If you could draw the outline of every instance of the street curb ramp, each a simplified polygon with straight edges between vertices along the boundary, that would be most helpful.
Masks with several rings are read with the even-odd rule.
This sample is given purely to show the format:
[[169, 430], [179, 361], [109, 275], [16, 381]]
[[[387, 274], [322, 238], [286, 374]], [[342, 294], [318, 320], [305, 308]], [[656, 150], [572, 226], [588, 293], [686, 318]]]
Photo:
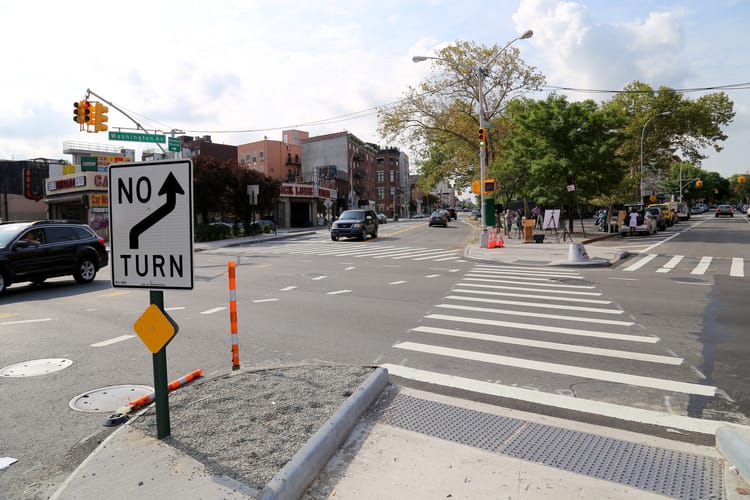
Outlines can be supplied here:
[[323, 425], [262, 490], [260, 496], [261, 500], [295, 500], [299, 498], [340, 446], [347, 438], [357, 423], [360, 417], [378, 396], [388, 382], [388, 371], [384, 368], [378, 367], [334, 414]]

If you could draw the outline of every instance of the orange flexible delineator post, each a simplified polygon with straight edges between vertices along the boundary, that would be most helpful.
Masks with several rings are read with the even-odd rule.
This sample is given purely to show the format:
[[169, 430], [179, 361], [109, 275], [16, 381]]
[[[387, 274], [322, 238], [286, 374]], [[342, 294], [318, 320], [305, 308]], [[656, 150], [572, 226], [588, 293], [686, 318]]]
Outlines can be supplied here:
[[239, 355], [238, 336], [237, 311], [236, 298], [236, 264], [233, 260], [228, 263], [229, 277], [230, 321], [232, 348], [231, 346], [232, 358], [232, 369], [237, 371], [240, 367]]
[[[170, 392], [190, 382], [203, 375], [203, 369], [197, 369], [182, 377], [169, 383], [167, 387], [169, 392]], [[131, 411], [149, 404], [155, 400], [155, 392], [150, 393], [127, 403]]]

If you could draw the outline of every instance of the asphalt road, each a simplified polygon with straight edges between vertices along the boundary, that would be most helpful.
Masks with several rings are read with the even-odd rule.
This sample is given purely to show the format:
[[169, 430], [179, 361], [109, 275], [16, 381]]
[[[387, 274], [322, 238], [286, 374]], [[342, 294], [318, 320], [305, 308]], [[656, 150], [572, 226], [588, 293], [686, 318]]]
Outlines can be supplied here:
[[[275, 366], [315, 360], [356, 365], [384, 365], [443, 375], [526, 390], [533, 394], [566, 396], [629, 407], [747, 423], [750, 378], [742, 361], [746, 354], [748, 278], [730, 275], [734, 258], [749, 255], [750, 224], [741, 218], [705, 221], [680, 235], [679, 231], [701, 221], [682, 223], [654, 240], [613, 238], [600, 244], [642, 245], [642, 253], [613, 268], [563, 270], [481, 265], [463, 260], [463, 251], [475, 228], [459, 220], [446, 228], [428, 228], [426, 221], [402, 221], [381, 226], [378, 239], [331, 242], [325, 233], [288, 240], [196, 253], [195, 290], [165, 290], [165, 307], [180, 329], [167, 348], [169, 380], [201, 367], [208, 378], [231, 371], [227, 263], [236, 261], [240, 359], [242, 367]], [[75, 396], [98, 388], [123, 384], [153, 385], [152, 356], [131, 328], [149, 304], [148, 290], [111, 288], [107, 268], [91, 286], [80, 286], [67, 279], [52, 280], [43, 287], [13, 286], [0, 304], [1, 367], [43, 357], [72, 359], [72, 366], [44, 376], [0, 379], [0, 397], [7, 403], [0, 417], [0, 455], [20, 459], [0, 476], [0, 489], [15, 498], [45, 498], [109, 431], [102, 424], [107, 414], [74, 412], [68, 405]], [[565, 416], [571, 415], [521, 401], [498, 398], [436, 382], [427, 385], [402, 374], [394, 378], [401, 384]], [[709, 247], [717, 253], [702, 274], [691, 274]], [[625, 270], [652, 252], [658, 255], [633, 271]], [[685, 256], [668, 272], [657, 272], [677, 255]]]

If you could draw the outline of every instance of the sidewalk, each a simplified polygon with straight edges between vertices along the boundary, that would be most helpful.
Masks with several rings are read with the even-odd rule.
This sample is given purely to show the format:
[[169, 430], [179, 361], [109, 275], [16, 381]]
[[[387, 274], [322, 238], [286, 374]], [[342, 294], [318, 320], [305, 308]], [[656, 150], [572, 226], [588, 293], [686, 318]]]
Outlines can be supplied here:
[[[62, 484], [51, 499], [110, 498], [252, 499], [256, 498], [353, 499], [574, 499], [741, 498], [750, 476], [750, 429], [729, 424], [717, 432], [716, 446], [701, 446], [540, 415], [395, 386], [384, 368], [380, 367], [321, 428], [261, 492], [226, 477], [214, 477], [205, 465], [184, 452], [148, 436], [128, 424], [114, 431]], [[465, 256], [473, 261], [522, 265], [609, 265], [625, 255], [615, 248], [586, 247], [590, 259], [571, 258], [571, 242], [526, 244], [514, 239], [504, 240], [504, 248], [479, 248], [479, 230], [474, 241], [466, 248]], [[574, 235], [574, 246], [591, 241]], [[218, 244], [196, 244], [196, 252]], [[228, 239], [221, 246], [248, 243]], [[276, 238], [301, 234], [279, 233]], [[220, 432], [220, 423], [208, 432]], [[592, 237], [610, 237], [606, 235], [592, 233]], [[179, 391], [191, 391], [190, 384]]]

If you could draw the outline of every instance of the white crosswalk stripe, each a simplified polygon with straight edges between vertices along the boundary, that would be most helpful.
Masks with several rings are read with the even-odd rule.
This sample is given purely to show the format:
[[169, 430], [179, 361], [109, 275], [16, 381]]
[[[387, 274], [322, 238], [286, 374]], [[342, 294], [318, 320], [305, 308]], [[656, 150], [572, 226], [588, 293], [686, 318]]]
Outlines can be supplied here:
[[[605, 298], [577, 272], [553, 268], [477, 265], [472, 267], [419, 324], [410, 330], [411, 338], [399, 340], [394, 346], [393, 363], [383, 363], [394, 376], [487, 394], [501, 394], [505, 397], [555, 406], [605, 414], [611, 411], [612, 386], [595, 384], [616, 384], [632, 406], [621, 406], [620, 415], [632, 415], [633, 419], [650, 422], [673, 417], [679, 429], [694, 428], [689, 419], [669, 414], [674, 408], [664, 406], [664, 400], [674, 402], [680, 395], [717, 396], [721, 391], [706, 382], [693, 367], [677, 354], [663, 347], [658, 337], [644, 334], [644, 328], [624, 316], [625, 311]], [[659, 268], [673, 271], [685, 260], [681, 255], [659, 262]], [[493, 373], [492, 366], [503, 371], [493, 383], [474, 379], [484, 370]], [[662, 258], [654, 253], [636, 261], [632, 272]], [[577, 387], [575, 397], [568, 395], [571, 391], [546, 392], [558, 385]], [[742, 273], [742, 263], [733, 262], [735, 275]], [[451, 367], [451, 374], [441, 372], [435, 366]], [[654, 391], [664, 394], [664, 399], [654, 395]], [[414, 353], [405, 359], [403, 351]], [[566, 382], [557, 382], [562, 376]]]
[[395, 260], [432, 261], [438, 262], [453, 261], [463, 262], [463, 249], [453, 249], [399, 246], [371, 241], [363, 245], [360, 241], [349, 244], [318, 239], [300, 241], [268, 242], [267, 244], [242, 247], [232, 247], [228, 249], [216, 249], [214, 253], [225, 253], [229, 252], [235, 254], [239, 252], [251, 253], [255, 255], [272, 255], [277, 254], [330, 256]]
[[633, 272], [637, 271], [663, 273], [687, 273], [691, 275], [701, 276], [715, 274], [739, 278], [745, 278], [745, 259], [740, 257], [724, 258], [711, 256], [689, 257], [682, 255], [671, 256], [655, 254], [648, 254], [638, 258], [633, 262], [620, 269], [625, 272]]

